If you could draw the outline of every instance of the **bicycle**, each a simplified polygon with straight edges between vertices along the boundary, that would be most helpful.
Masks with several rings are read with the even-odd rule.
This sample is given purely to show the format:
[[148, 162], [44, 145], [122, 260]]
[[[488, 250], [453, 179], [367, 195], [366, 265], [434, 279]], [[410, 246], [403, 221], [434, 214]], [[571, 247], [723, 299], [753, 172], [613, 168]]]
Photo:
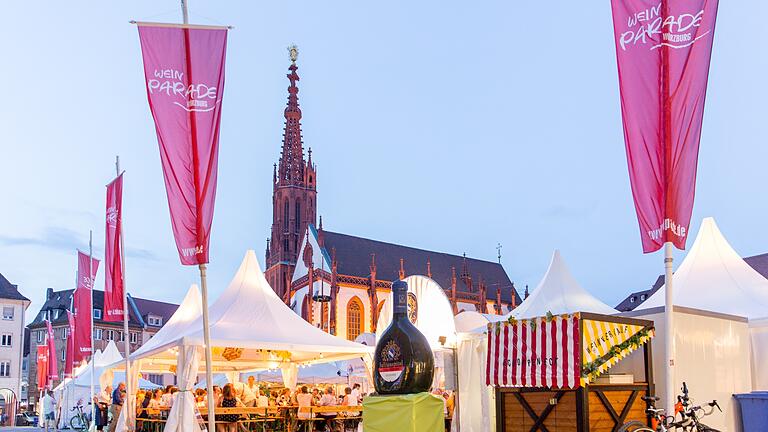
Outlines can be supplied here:
[[[75, 416], [70, 419], [70, 426], [72, 430], [79, 431], [88, 431], [90, 427], [90, 421], [87, 415], [83, 412], [82, 400], [79, 400], [77, 406], [73, 407], [71, 411], [76, 411]], [[91, 404], [89, 401], [89, 405]]]
[[[674, 415], [667, 415], [665, 409], [657, 409], [654, 405], [660, 398], [654, 396], [641, 398], [648, 404], [646, 412], [650, 420], [651, 428], [639, 421], [632, 421], [625, 423], [617, 432], [668, 432], [672, 431], [693, 432], [720, 432], [700, 422], [700, 417], [705, 417], [712, 414], [715, 407], [722, 412], [722, 410], [716, 400], [708, 403], [709, 411], [700, 405], [696, 406], [691, 406], [691, 399], [688, 394], [688, 388], [684, 381], [682, 389], [682, 394], [677, 397], [678, 401], [675, 405], [675, 411]], [[676, 414], [680, 414], [681, 420], [675, 421]], [[701, 411], [701, 415], [697, 414]]]

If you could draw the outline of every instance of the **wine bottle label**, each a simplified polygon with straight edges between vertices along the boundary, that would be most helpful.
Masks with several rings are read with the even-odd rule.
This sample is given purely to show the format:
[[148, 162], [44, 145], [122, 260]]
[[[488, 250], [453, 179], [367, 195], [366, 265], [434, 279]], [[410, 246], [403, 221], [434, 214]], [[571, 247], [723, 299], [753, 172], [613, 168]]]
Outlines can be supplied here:
[[402, 350], [395, 340], [390, 340], [385, 344], [384, 348], [381, 352], [379, 361], [378, 372], [382, 379], [388, 382], [393, 382], [399, 379], [403, 373], [405, 368], [403, 360]]
[[394, 301], [393, 309], [393, 313], [399, 313], [406, 314], [408, 307], [408, 296], [406, 291], [397, 292], [393, 293]]

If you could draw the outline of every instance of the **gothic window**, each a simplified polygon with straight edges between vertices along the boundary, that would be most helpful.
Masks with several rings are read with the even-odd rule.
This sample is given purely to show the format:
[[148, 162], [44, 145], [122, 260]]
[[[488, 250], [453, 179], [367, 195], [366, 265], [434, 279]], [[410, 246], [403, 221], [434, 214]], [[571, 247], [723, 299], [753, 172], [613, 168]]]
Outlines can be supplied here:
[[[289, 203], [287, 199], [286, 199], [284, 203], [283, 220], [283, 224], [284, 232], [287, 232], [289, 227]], [[287, 250], [287, 245], [286, 248]]]
[[363, 315], [363, 307], [362, 303], [357, 297], [353, 297], [348, 303], [346, 316], [347, 332], [347, 340], [353, 341], [362, 333]]
[[295, 205], [295, 231], [296, 233], [300, 233], [301, 213], [301, 204], [299, 200], [300, 199], [297, 199]]

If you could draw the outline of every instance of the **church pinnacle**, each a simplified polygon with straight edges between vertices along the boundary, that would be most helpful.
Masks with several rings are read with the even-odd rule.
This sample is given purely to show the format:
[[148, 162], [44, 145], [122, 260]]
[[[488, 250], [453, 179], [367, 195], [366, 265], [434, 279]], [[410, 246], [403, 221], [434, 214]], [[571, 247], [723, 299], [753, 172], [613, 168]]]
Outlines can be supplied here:
[[300, 79], [297, 70], [296, 61], [298, 57], [298, 48], [294, 45], [289, 48], [291, 63], [287, 76], [290, 82], [288, 100], [284, 113], [285, 123], [283, 138], [283, 143], [277, 178], [279, 185], [301, 185], [304, 181], [306, 164], [304, 160], [302, 136], [300, 120], [302, 116], [298, 100], [298, 90], [297, 83]]

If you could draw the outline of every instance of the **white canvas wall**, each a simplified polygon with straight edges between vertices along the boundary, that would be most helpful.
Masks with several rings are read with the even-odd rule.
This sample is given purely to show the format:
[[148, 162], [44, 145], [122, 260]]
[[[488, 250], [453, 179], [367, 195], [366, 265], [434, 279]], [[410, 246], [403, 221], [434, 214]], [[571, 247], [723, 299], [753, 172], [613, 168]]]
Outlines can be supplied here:
[[[678, 394], [683, 381], [687, 382], [692, 397], [697, 404], [717, 399], [724, 413], [717, 412], [705, 420], [706, 424], [720, 430], [736, 432], [741, 431], [741, 422], [736, 402], [731, 394], [749, 392], [752, 385], [750, 362], [750, 346], [748, 325], [745, 318], [707, 312], [676, 306], [674, 318], [675, 334], [675, 381], [671, 390], [674, 395]], [[665, 332], [663, 307], [624, 314], [634, 317], [653, 320], [656, 328], [656, 337], [652, 339], [653, 363], [656, 388], [656, 395], [665, 400], [668, 390], [665, 380]]]

